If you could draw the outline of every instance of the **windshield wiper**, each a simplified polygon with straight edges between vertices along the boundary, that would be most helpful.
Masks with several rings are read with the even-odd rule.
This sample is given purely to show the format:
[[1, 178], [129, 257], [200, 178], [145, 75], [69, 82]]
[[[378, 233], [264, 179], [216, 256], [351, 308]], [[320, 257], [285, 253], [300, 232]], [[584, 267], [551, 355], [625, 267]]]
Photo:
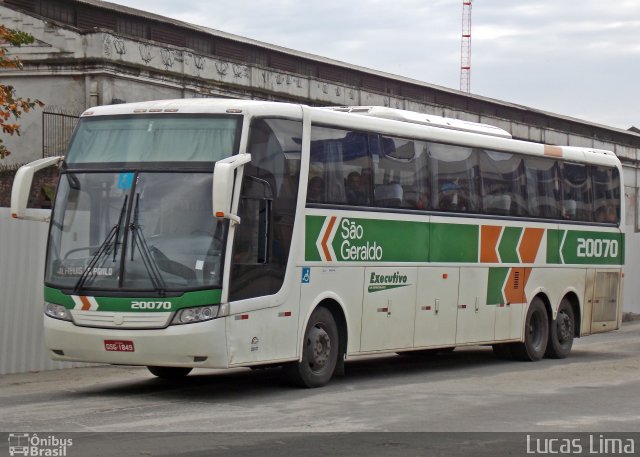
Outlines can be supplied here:
[[137, 192], [134, 209], [133, 220], [129, 227], [132, 233], [131, 250], [131, 261], [134, 261], [134, 256], [135, 246], [139, 249], [142, 261], [154, 287], [160, 296], [165, 296], [166, 285], [156, 261], [140, 229], [139, 220], [139, 200], [140, 194]]
[[[78, 293], [84, 286], [89, 277], [95, 277], [92, 273], [100, 260], [107, 254], [114, 244], [114, 262], [116, 257], [117, 246], [121, 225], [126, 211], [126, 207], [128, 199], [128, 195], [125, 196], [117, 223], [111, 228], [104, 240], [98, 247], [98, 249], [91, 259], [89, 263], [76, 283], [74, 287], [74, 293]], [[111, 242], [115, 239], [114, 243]]]

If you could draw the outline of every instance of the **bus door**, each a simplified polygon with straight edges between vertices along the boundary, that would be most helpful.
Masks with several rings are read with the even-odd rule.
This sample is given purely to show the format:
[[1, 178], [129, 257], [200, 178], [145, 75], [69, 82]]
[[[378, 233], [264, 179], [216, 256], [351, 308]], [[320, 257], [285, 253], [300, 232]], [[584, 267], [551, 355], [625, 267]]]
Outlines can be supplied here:
[[[272, 359], [282, 359], [294, 356], [296, 351], [298, 305], [297, 300], [279, 301], [288, 297], [298, 295], [286, 293], [294, 282], [292, 274], [286, 282], [287, 267], [290, 254], [296, 206], [301, 151], [302, 122], [295, 120], [260, 118], [252, 120], [247, 151], [251, 154], [251, 162], [245, 165], [238, 209], [240, 222], [235, 231], [231, 261], [229, 300], [231, 312], [254, 311], [254, 317], [243, 319], [229, 319], [227, 325], [230, 364], [241, 364]], [[280, 293], [280, 299], [266, 298]]]

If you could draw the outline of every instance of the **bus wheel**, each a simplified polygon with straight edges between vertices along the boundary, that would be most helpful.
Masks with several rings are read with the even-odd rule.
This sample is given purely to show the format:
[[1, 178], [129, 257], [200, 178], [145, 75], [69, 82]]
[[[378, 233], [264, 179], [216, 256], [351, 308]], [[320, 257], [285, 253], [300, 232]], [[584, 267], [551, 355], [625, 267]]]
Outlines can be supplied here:
[[179, 379], [187, 376], [192, 370], [192, 368], [186, 367], [173, 367], [151, 366], [147, 366], [148, 370], [154, 375], [159, 378], [164, 379]]
[[536, 361], [541, 359], [545, 353], [549, 332], [549, 324], [547, 312], [543, 302], [539, 297], [535, 297], [532, 301], [529, 307], [526, 318], [524, 332], [524, 343], [515, 343], [511, 348], [511, 352], [515, 359], [526, 361]]
[[571, 350], [575, 333], [575, 320], [573, 310], [570, 301], [565, 298], [561, 301], [556, 318], [551, 324], [546, 352], [545, 356], [549, 358], [560, 359], [567, 357]]
[[337, 326], [331, 312], [323, 307], [319, 307], [312, 314], [306, 328], [302, 353], [302, 358], [300, 362], [287, 367], [287, 374], [293, 383], [299, 386], [312, 388], [326, 385], [334, 374], [337, 362], [339, 347], [339, 342]]

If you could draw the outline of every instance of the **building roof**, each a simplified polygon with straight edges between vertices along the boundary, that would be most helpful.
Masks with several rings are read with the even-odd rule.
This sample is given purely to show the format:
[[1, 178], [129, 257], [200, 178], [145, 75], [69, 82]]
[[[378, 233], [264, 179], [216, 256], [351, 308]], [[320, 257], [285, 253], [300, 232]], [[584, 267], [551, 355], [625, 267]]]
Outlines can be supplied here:
[[[472, 113], [523, 122], [534, 126], [555, 128], [603, 140], [640, 147], [640, 132], [631, 129], [625, 130], [505, 101], [468, 93], [377, 70], [350, 64], [337, 60], [267, 43], [124, 6], [100, 0], [47, 0], [48, 8], [43, 7], [44, 0], [0, 0], [0, 4], [25, 11], [83, 31], [106, 29], [117, 33], [192, 49], [197, 52], [250, 63], [357, 87], [389, 95], [452, 108]], [[59, 10], [50, 6], [55, 3]]]

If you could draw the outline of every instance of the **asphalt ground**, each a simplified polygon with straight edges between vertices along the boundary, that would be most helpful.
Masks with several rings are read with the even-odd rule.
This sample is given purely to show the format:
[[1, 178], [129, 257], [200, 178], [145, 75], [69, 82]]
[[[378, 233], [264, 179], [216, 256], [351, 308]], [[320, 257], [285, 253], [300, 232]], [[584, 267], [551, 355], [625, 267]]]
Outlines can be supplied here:
[[292, 450], [306, 451], [298, 455], [498, 455], [527, 455], [526, 441], [544, 445], [546, 439], [576, 438], [583, 445], [584, 455], [595, 455], [588, 447], [610, 437], [637, 442], [632, 455], [640, 451], [640, 339], [640, 321], [626, 322], [619, 331], [578, 339], [569, 358], [528, 363], [495, 359], [489, 347], [458, 348], [453, 353], [421, 357], [390, 355], [355, 358], [346, 363], [346, 375], [319, 389], [301, 389], [290, 386], [279, 369], [196, 370], [181, 382], [156, 379], [145, 368], [103, 366], [0, 376], [0, 432], [11, 433], [22, 432], [76, 437], [76, 444], [65, 455], [84, 455], [83, 446], [91, 450], [91, 455], [292, 455]]

